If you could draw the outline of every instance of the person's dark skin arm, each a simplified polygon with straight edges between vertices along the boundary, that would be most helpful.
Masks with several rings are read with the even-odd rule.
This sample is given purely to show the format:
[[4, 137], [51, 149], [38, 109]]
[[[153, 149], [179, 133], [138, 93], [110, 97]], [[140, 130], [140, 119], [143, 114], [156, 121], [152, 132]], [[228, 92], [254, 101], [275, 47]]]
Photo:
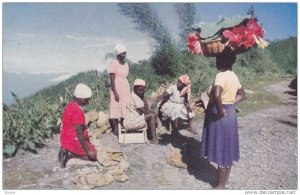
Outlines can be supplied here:
[[84, 150], [87, 152], [89, 159], [94, 160], [96, 160], [96, 154], [93, 153], [88, 147], [85, 142], [83, 134], [84, 128], [85, 128], [84, 125], [75, 125], [76, 135], [79, 141], [79, 142]]
[[187, 92], [184, 96], [184, 105], [186, 108], [188, 112], [192, 112], [192, 110], [189, 104], [188, 100], [188, 96]]
[[148, 104], [146, 100], [143, 100], [144, 104], [144, 107], [138, 108], [136, 109], [139, 114], [140, 115], [145, 114], [149, 109], [148, 108]]
[[243, 87], [240, 89], [238, 89], [235, 99], [235, 102], [234, 103], [236, 104], [240, 102], [245, 99], [245, 92], [243, 88]]
[[165, 91], [162, 95], [157, 98], [157, 101], [156, 99], [154, 103], [153, 101], [153, 105], [152, 103], [151, 107], [153, 110], [157, 105], [157, 103], [164, 99], [165, 99], [169, 98], [171, 94], [170, 94]]
[[217, 112], [220, 117], [224, 117], [227, 113], [225, 109], [224, 109], [222, 104], [221, 95], [223, 91], [223, 88], [220, 86], [217, 85], [213, 87], [212, 91], [211, 95], [212, 94], [214, 99], [215, 105], [217, 109]]
[[115, 83], [115, 73], [110, 73], [110, 78], [112, 90], [114, 94], [115, 98], [116, 101], [119, 102], [119, 95], [116, 90]]
[[149, 109], [149, 107], [147, 102], [144, 98], [143, 103], [144, 101], [144, 107], [145, 111], [148, 111]]

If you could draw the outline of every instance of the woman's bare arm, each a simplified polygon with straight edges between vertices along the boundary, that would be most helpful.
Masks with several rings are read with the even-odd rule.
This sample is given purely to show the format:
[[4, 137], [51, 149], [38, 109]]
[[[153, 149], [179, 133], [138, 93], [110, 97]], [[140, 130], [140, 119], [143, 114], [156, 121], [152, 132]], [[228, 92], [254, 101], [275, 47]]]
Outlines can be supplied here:
[[212, 88], [212, 92], [211, 94], [213, 97], [215, 105], [217, 109], [218, 115], [222, 117], [226, 114], [226, 110], [224, 109], [222, 104], [221, 95], [223, 91], [223, 88], [220, 86], [217, 85]]
[[119, 101], [119, 94], [117, 92], [115, 85], [115, 73], [110, 73], [110, 78], [112, 90], [115, 97], [115, 99], [118, 103]]
[[235, 104], [236, 104], [244, 100], [245, 98], [245, 92], [243, 88], [242, 86], [242, 88], [238, 90], [235, 98]]

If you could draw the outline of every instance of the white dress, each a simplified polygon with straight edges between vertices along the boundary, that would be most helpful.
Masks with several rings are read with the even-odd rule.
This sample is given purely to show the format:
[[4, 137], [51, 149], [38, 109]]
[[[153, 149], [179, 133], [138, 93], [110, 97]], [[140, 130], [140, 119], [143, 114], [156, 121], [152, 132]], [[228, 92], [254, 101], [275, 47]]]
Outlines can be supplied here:
[[167, 117], [171, 119], [172, 121], [178, 118], [180, 118], [184, 120], [187, 120], [188, 118], [192, 118], [195, 116], [194, 112], [188, 112], [184, 104], [184, 97], [181, 97], [180, 95], [180, 91], [178, 91], [177, 86], [178, 85], [171, 85], [166, 91], [167, 93], [171, 95], [168, 101], [162, 105], [161, 109], [160, 109], [163, 115], [163, 117]]
[[128, 130], [137, 130], [146, 127], [147, 124], [145, 120], [144, 114], [140, 115], [137, 111], [137, 108], [141, 108], [144, 107], [144, 103], [142, 99], [139, 97], [133, 92], [131, 94], [131, 98], [126, 108], [127, 108], [127, 114], [124, 118], [123, 124], [125, 129]]

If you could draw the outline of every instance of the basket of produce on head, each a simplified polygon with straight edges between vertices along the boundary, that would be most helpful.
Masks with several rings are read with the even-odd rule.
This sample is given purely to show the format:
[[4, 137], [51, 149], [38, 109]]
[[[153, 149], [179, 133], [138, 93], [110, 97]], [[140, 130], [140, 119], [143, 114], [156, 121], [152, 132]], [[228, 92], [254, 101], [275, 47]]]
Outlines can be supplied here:
[[188, 50], [194, 54], [198, 54], [210, 57], [214, 57], [219, 54], [222, 53], [225, 48], [230, 49], [234, 53], [239, 54], [243, 53], [247, 51], [253, 47], [258, 47], [263, 48], [267, 47], [269, 43], [264, 40], [263, 41], [264, 31], [261, 25], [259, 25], [257, 19], [249, 15], [249, 16], [236, 17], [232, 18], [222, 18], [218, 23], [199, 25], [195, 25], [190, 28], [193, 32], [190, 33], [187, 38], [187, 46]]

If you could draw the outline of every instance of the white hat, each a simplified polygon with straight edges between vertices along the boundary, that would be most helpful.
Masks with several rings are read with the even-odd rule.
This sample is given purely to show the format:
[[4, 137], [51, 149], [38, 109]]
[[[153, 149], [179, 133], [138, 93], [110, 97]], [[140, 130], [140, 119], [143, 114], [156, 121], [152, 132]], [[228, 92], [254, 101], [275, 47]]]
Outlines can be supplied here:
[[92, 94], [92, 92], [90, 88], [86, 85], [82, 83], [80, 83], [76, 85], [74, 92], [74, 96], [77, 98], [91, 98]]
[[116, 55], [120, 55], [119, 54], [127, 51], [126, 47], [125, 46], [121, 44], [117, 44], [115, 47], [115, 49]]

